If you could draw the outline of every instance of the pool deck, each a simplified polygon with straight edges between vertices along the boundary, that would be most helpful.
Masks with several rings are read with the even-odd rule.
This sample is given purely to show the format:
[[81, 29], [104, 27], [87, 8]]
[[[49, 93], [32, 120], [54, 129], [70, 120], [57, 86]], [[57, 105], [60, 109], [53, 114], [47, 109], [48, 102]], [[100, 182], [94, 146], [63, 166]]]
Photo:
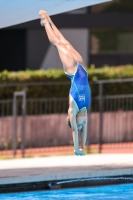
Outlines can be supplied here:
[[129, 175], [133, 176], [133, 154], [91, 154], [84, 156], [68, 156], [46, 157], [24, 158], [18, 159], [0, 160], [0, 185], [11, 184], [16, 184], [46, 181], [59, 180], [66, 180], [84, 178], [100, 177], [121, 176], [125, 176]]

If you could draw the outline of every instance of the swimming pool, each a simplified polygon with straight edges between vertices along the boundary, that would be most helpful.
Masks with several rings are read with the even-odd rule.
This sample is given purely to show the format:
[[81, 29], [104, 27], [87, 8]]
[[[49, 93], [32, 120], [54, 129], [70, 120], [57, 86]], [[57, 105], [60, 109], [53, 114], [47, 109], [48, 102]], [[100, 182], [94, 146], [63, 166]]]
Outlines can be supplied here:
[[0, 195], [0, 199], [5, 200], [49, 200], [113, 200], [111, 199], [120, 200], [132, 200], [133, 198], [133, 184], [123, 184], [119, 185], [115, 185], [105, 186], [96, 187], [76, 188], [70, 189], [54, 190], [44, 191], [30, 192], [16, 193], [6, 194], [2, 194]]

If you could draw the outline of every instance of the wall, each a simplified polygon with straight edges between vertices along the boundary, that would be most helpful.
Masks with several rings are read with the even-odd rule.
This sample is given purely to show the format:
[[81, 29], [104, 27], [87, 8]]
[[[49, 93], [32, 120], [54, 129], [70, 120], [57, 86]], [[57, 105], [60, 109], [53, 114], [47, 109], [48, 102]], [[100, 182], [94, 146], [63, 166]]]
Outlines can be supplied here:
[[[62, 114], [58, 115], [54, 114], [49, 114], [51, 115], [29, 116], [26, 117], [26, 147], [36, 147], [65, 145], [69, 145], [73, 144], [71, 130], [66, 123], [66, 118], [67, 114]], [[117, 112], [107, 112], [103, 114], [103, 136], [102, 140], [104, 143], [119, 142], [124, 142], [133, 141], [133, 111], [123, 112], [122, 110]], [[0, 122], [0, 147], [5, 146], [7, 149], [6, 142], [10, 148], [12, 146], [13, 126], [13, 117], [1, 117]], [[99, 113], [91, 113], [90, 120], [90, 127], [88, 127], [88, 135], [90, 139], [90, 143], [98, 143], [99, 135]], [[22, 121], [22, 117], [18, 117], [17, 122], [18, 125], [17, 130], [18, 146], [22, 145], [21, 144]], [[89, 131], [90, 128], [90, 133]]]
[[[27, 59], [27, 68], [31, 69], [35, 69], [44, 68], [42, 69], [57, 68], [62, 69], [62, 64], [60, 60], [59, 55], [56, 48], [52, 45], [50, 43], [47, 38], [46, 33], [43, 27], [42, 26], [42, 30], [32, 29], [34, 30], [31, 29], [27, 31], [27, 41], [26, 45], [27, 45], [26, 51]], [[64, 36], [74, 47], [82, 56], [86, 65], [87, 65], [89, 61], [88, 58], [88, 45], [89, 47], [88, 41], [89, 31], [86, 29], [61, 29], [61, 31]]]
[[[88, 49], [89, 43], [88, 39], [89, 35], [89, 31], [86, 29], [62, 29], [60, 30], [63, 35], [73, 46], [81, 55], [82, 56], [85, 63], [87, 65], [89, 61], [88, 54]], [[59, 55], [56, 48], [52, 45], [50, 45], [45, 56], [44, 57], [42, 62], [40, 68], [46, 69], [51, 68], [58, 68], [62, 69], [62, 64], [60, 60]]]

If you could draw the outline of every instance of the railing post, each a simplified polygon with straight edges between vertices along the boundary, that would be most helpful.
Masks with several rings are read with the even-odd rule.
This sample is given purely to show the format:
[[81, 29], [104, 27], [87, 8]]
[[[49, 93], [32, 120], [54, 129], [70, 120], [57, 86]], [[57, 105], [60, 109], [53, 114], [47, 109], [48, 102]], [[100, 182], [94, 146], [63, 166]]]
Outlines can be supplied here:
[[16, 156], [17, 142], [17, 96], [21, 96], [23, 97], [22, 104], [22, 132], [21, 136], [22, 140], [21, 146], [22, 154], [23, 158], [25, 154], [25, 137], [26, 121], [26, 89], [25, 87], [23, 91], [14, 92], [13, 101], [13, 114], [14, 128], [13, 141], [13, 145], [14, 157]]
[[25, 87], [23, 91], [23, 95], [22, 110], [22, 118], [23, 116], [22, 123], [22, 137], [21, 135], [22, 139], [22, 145], [21, 143], [22, 154], [23, 158], [25, 154], [25, 138], [26, 124], [26, 89]]
[[99, 84], [99, 150], [98, 148], [99, 152], [100, 154], [101, 152], [102, 144], [102, 140], [103, 126], [103, 84], [101, 81]]
[[17, 105], [16, 96], [14, 92], [13, 101], [13, 154], [15, 158], [16, 154], [16, 149], [17, 143], [16, 145], [17, 141]]
[[87, 125], [87, 131], [88, 129], [87, 134], [87, 148], [89, 152], [90, 150], [90, 146], [91, 142], [90, 138], [91, 130], [91, 106], [90, 106], [87, 113], [88, 122]]

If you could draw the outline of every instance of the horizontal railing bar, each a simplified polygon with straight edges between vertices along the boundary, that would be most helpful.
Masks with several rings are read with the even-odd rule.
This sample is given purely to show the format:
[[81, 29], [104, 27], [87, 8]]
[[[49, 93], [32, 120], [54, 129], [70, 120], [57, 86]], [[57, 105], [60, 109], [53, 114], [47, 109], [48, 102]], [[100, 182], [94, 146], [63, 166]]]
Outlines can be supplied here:
[[[68, 100], [68, 97], [58, 97], [56, 98], [29, 98], [28, 97], [27, 102], [32, 101], [36, 101], [34, 102], [39, 101], [59, 101]], [[0, 100], [0, 103], [11, 103], [14, 101], [11, 99], [7, 100]], [[21, 99], [16, 100], [19, 102], [20, 102], [23, 100]]]
[[129, 94], [127, 95], [111, 95], [103, 96], [103, 98], [108, 99], [112, 99], [123, 98], [121, 99], [126, 98], [133, 98], [133, 94]]
[[[68, 97], [59, 97], [55, 98], [29, 98], [28, 97], [27, 102], [32, 101], [32, 102], [35, 101], [35, 102], [38, 101], [59, 101], [68, 100]], [[110, 98], [133, 98], [133, 94], [125, 94], [123, 95], [110, 95], [104, 96], [103, 94], [103, 98], [109, 99]], [[10, 103], [14, 101], [11, 99], [7, 100], [0, 100], [0, 103]], [[99, 99], [99, 96], [95, 96], [97, 97], [92, 97], [92, 99]], [[23, 99], [19, 99], [17, 100], [21, 102], [22, 100]]]
[[62, 97], [64, 98], [35, 98], [37, 99], [31, 98], [27, 99], [27, 102], [32, 101], [59, 101], [68, 100], [68, 98], [66, 97]]
[[30, 86], [38, 86], [53, 85], [68, 85], [71, 83], [67, 81], [62, 82], [64, 81], [61, 82], [43, 82], [45, 83], [42, 82], [38, 83], [38, 82], [24, 83], [15, 83], [7, 84], [3, 83], [5, 84], [0, 84], [0, 87], [10, 87], [21, 86], [25, 87]]
[[25, 95], [25, 91], [16, 91], [15, 93], [14, 91], [14, 96], [24, 96]]
[[90, 82], [91, 84], [96, 83], [100, 84], [109, 83], [118, 83], [129, 82], [133, 82], [133, 78], [128, 78], [130, 79], [113, 79], [105, 80], [101, 80]]
[[[70, 81], [63, 81], [59, 82], [46, 82], [42, 83], [44, 82], [37, 83], [39, 82], [34, 82], [26, 83], [28, 82], [24, 83], [11, 83], [9, 84], [10, 83], [6, 84], [7, 83], [0, 84], [0, 87], [10, 87], [21, 86], [25, 87], [30, 86], [38, 86], [53, 85], [69, 85], [70, 83]], [[97, 84], [112, 83], [118, 83], [129, 82], [133, 82], [133, 78], [128, 78], [130, 79], [116, 79], [106, 80], [90, 81], [90, 84]]]
[[[111, 98], [109, 99], [113, 98], [111, 99], [118, 98], [133, 98], [133, 94], [126, 94], [122, 95], [106, 95], [108, 96], [104, 95], [106, 96], [103, 95], [103, 100], [104, 98], [108, 99]], [[92, 98], [93, 99], [96, 100], [94, 99], [99, 99], [101, 97], [97, 96]]]

